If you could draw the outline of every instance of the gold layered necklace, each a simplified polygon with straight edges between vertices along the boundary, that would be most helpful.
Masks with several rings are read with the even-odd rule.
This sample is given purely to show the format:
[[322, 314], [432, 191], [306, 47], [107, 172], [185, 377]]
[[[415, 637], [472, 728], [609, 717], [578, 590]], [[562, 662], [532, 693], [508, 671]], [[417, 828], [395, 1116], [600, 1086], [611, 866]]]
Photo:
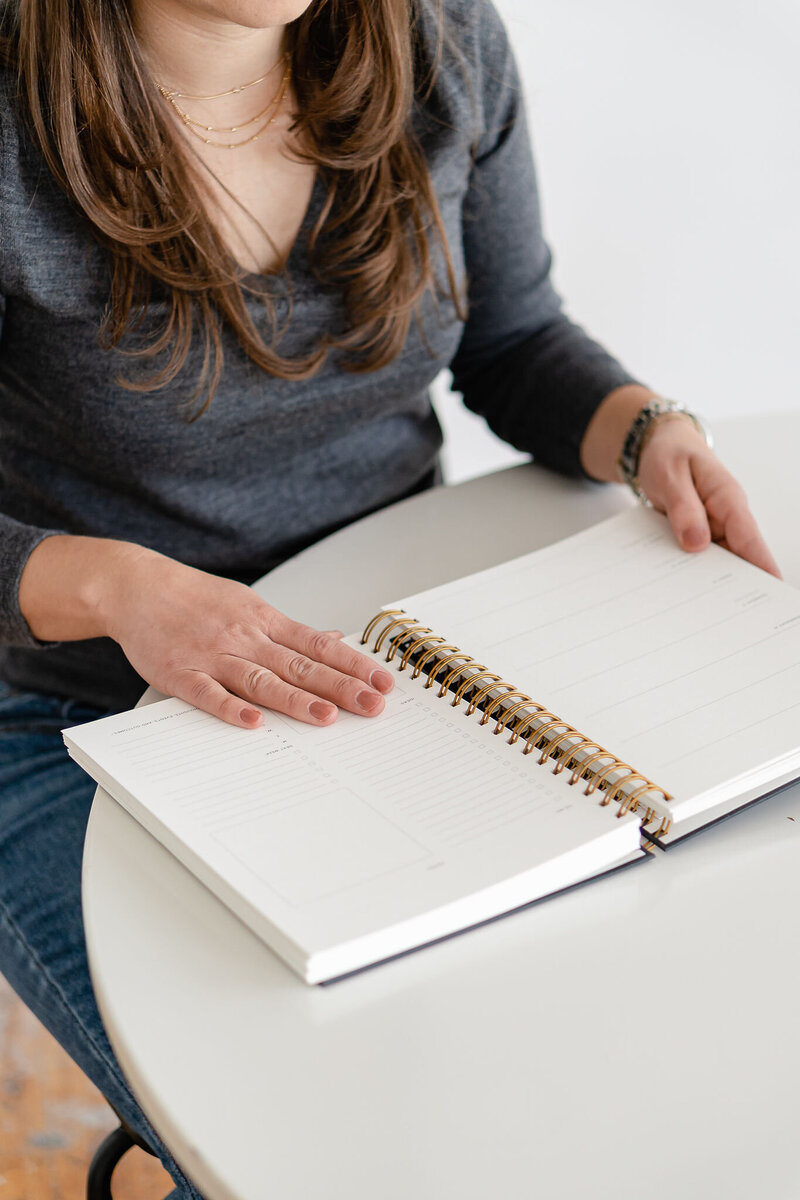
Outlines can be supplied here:
[[[171, 105], [186, 130], [207, 145], [232, 150], [247, 146], [262, 136], [278, 117], [287, 95], [291, 78], [291, 62], [288, 55], [280, 59], [261, 77], [219, 93], [208, 95], [196, 95], [183, 93], [160, 84], [155, 84], [164, 100]], [[282, 62], [284, 66], [283, 75], [274, 95], [266, 106], [249, 119], [231, 127], [216, 127], [197, 120], [181, 108], [177, 101], [212, 101], [239, 94], [265, 81]], [[248, 137], [232, 142], [220, 141], [204, 136], [208, 133], [227, 134], [247, 130], [260, 121], [258, 129]]]

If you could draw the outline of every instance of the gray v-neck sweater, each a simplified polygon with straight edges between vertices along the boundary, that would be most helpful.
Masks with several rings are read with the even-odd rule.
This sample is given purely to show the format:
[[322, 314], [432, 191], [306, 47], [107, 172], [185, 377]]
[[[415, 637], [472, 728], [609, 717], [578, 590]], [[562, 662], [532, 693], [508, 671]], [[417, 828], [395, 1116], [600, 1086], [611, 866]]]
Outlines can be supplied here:
[[[488, 0], [445, 0], [448, 45], [431, 95], [414, 115], [415, 126], [430, 168], [456, 270], [468, 284], [469, 318], [463, 326], [449, 301], [426, 301], [402, 351], [390, 365], [369, 374], [350, 375], [332, 353], [316, 378], [298, 383], [272, 378], [252, 364], [226, 329], [223, 378], [208, 412], [189, 422], [201, 351], [198, 346], [176, 384], [158, 391], [132, 394], [117, 381], [138, 368], [119, 352], [100, 348], [97, 336], [107, 295], [107, 265], [83, 218], [66, 202], [18, 118], [10, 77], [0, 76], [0, 644], [0, 677], [19, 688], [53, 692], [111, 708], [132, 704], [145, 687], [116, 644], [106, 639], [43, 646], [33, 638], [17, 604], [18, 579], [30, 552], [48, 533], [62, 532], [135, 541], [205, 570], [251, 581], [328, 532], [435, 481], [441, 433], [429, 399], [429, 384], [443, 368], [452, 366], [456, 388], [502, 437], [563, 472], [580, 473], [578, 448], [588, 420], [603, 397], [631, 377], [564, 315], [549, 280], [550, 255], [542, 237], [536, 184], [515, 67], [503, 26]], [[319, 178], [289, 263], [293, 312], [280, 348], [287, 354], [312, 346], [322, 330], [342, 327], [345, 318], [339, 294], [316, 283], [307, 257], [306, 236], [321, 205], [325, 186]], [[434, 17], [423, 0], [420, 17], [425, 53], [434, 54]], [[286, 296], [277, 296], [279, 318], [286, 316]]]

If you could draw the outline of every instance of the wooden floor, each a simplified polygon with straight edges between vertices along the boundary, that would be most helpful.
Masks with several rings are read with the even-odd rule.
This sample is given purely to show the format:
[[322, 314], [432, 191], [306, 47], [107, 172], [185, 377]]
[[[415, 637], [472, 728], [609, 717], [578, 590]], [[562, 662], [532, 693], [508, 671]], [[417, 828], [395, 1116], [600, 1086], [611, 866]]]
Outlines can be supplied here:
[[[105, 1101], [28, 1010], [19, 1002], [0, 975], [0, 1200], [84, 1200], [88, 1167], [95, 1149], [117, 1122]], [[114, 1200], [161, 1200], [172, 1189], [170, 1178], [153, 1158], [134, 1148], [124, 1157], [114, 1177]]]

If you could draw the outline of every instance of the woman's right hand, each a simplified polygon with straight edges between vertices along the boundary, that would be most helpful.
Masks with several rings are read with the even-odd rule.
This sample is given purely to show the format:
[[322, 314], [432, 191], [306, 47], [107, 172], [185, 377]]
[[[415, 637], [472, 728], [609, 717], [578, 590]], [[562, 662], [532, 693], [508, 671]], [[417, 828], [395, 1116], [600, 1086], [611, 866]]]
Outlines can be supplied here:
[[[376, 716], [384, 707], [383, 695], [393, 688], [392, 676], [372, 660], [343, 644], [337, 636], [310, 628], [287, 617], [242, 584], [197, 570], [141, 547], [130, 544], [61, 536], [46, 539], [33, 551], [20, 584], [20, 605], [34, 634], [48, 640], [106, 635], [116, 640], [137, 672], [151, 685], [237, 726], [254, 729], [263, 719], [254, 703], [314, 725], [330, 725], [336, 718], [338, 707], [365, 716]], [[79, 631], [75, 612], [69, 631], [60, 630], [52, 595], [49, 606], [36, 584], [46, 571], [51, 582], [58, 574], [56, 558], [67, 555], [74, 573], [77, 556], [83, 559], [91, 584], [83, 583], [82, 598], [95, 617]], [[104, 559], [100, 546], [109, 548]]]

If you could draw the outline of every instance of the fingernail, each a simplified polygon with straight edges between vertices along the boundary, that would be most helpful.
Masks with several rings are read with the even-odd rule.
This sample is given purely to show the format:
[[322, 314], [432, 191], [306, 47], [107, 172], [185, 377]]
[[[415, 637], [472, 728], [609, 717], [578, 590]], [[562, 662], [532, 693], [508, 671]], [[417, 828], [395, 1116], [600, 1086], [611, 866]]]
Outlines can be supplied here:
[[688, 549], [700, 548], [705, 545], [707, 538], [706, 533], [700, 526], [695, 527], [689, 527], [683, 534], [683, 546]]
[[393, 679], [389, 673], [380, 669], [376, 669], [371, 674], [369, 680], [370, 685], [380, 692], [385, 694], [392, 690], [393, 686]]
[[370, 712], [374, 712], [382, 703], [382, 698], [373, 692], [363, 691], [356, 694], [356, 703], [363, 711]]
[[260, 721], [261, 715], [257, 710], [247, 708], [243, 708], [240, 712], [240, 717], [242, 721], [249, 725], [254, 725]]
[[336, 708], [331, 704], [320, 701], [314, 701], [309, 704], [308, 711], [313, 718], [320, 721], [324, 721], [329, 720], [332, 715], [336, 713]]

